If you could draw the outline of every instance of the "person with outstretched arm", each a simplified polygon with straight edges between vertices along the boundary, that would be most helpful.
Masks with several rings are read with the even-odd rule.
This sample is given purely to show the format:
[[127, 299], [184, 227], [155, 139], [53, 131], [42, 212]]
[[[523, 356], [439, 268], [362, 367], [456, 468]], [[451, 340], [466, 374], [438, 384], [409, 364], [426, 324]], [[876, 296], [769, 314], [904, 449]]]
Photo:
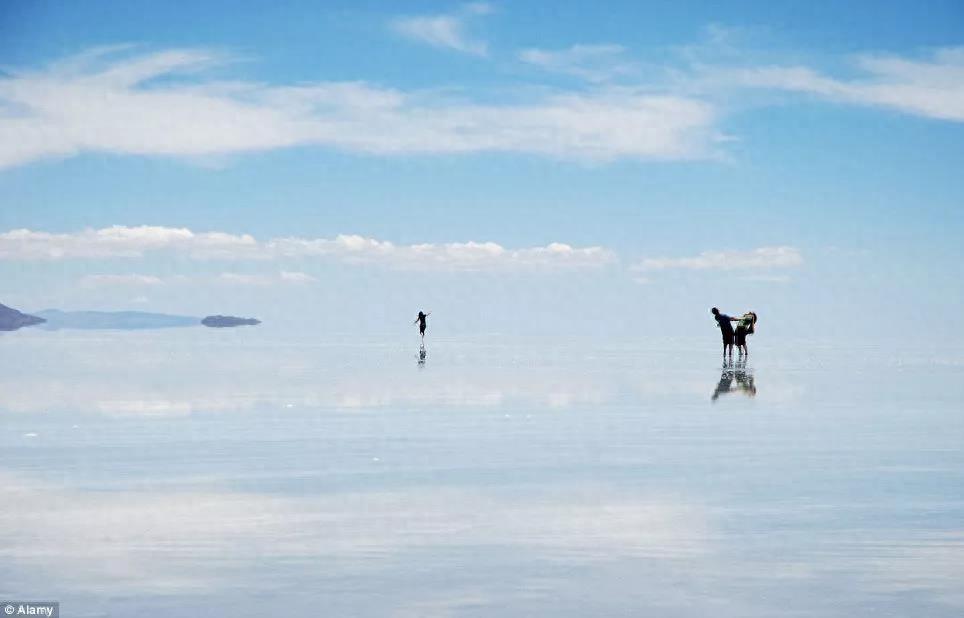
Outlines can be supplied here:
[[427, 325], [426, 317], [431, 314], [431, 312], [425, 313], [420, 310], [416, 319], [413, 323], [419, 323], [419, 331], [424, 344], [424, 338]]
[[727, 357], [727, 351], [732, 358], [732, 351], [734, 340], [734, 331], [730, 322], [739, 320], [734, 318], [720, 312], [718, 308], [714, 307], [710, 310], [721, 331], [723, 346], [723, 355]]

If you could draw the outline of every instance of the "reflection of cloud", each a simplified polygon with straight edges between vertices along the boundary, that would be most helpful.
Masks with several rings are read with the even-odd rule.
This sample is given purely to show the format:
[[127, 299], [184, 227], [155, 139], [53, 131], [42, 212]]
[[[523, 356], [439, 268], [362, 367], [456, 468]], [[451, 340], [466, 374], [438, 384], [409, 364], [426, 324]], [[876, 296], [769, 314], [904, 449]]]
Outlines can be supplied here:
[[872, 548], [875, 554], [875, 559], [865, 566], [875, 588], [888, 592], [928, 592], [947, 604], [964, 610], [964, 589], [960, 586], [964, 579], [964, 530], [954, 532], [938, 534], [931, 538], [921, 539], [909, 539], [903, 544], [876, 545]]
[[[415, 362], [414, 354], [392, 346], [335, 345], [247, 340], [242, 344], [199, 343], [194, 335], [157, 332], [134, 340], [122, 336], [58, 335], [56, 339], [19, 338], [16, 355], [23, 360], [0, 374], [0, 413], [93, 412], [115, 417], [140, 416], [156, 417], [253, 410], [277, 410], [289, 407], [324, 410], [372, 409], [398, 407], [495, 409], [500, 407], [538, 411], [589, 408], [609, 403], [636, 405], [682, 397], [695, 401], [705, 399], [708, 375], [687, 365], [661, 362], [655, 367], [632, 351], [599, 351], [599, 359], [582, 360], [583, 351], [573, 358], [571, 349], [564, 353], [571, 361], [560, 362], [559, 351], [526, 346], [471, 349], [455, 343], [429, 357], [430, 371], [415, 377], [408, 371]], [[763, 401], [786, 404], [801, 397], [801, 388], [778, 375], [768, 379]]]
[[[135, 341], [122, 337], [103, 336], [93, 341], [79, 334], [71, 338], [61, 332], [56, 339], [19, 339], [17, 356], [26, 360], [0, 374], [0, 411], [15, 413], [66, 412], [85, 411], [118, 417], [137, 416], [155, 417], [252, 410], [278, 410], [289, 406], [304, 409], [370, 409], [411, 406], [426, 408], [526, 408], [537, 410], [586, 408], [614, 402], [631, 405], [679, 396], [701, 401], [705, 396], [706, 374], [688, 371], [676, 365], [654, 368], [638, 364], [633, 353], [622, 355], [609, 353], [597, 368], [587, 372], [585, 362], [559, 363], [552, 350], [535, 351], [525, 347], [473, 350], [452, 346], [445, 357], [430, 356], [431, 370], [416, 379], [407, 371], [415, 361], [413, 355], [395, 348], [339, 345], [283, 344], [277, 345], [246, 341], [244, 345], [197, 345], [196, 336], [159, 334]], [[790, 385], [767, 385], [765, 401], [785, 403], [800, 394], [787, 392]]]
[[444, 381], [411, 381], [409, 376], [371, 375], [366, 380], [349, 373], [334, 375], [317, 366], [318, 374], [328, 374], [328, 379], [321, 382], [294, 377], [285, 379], [259, 368], [234, 365], [232, 373], [198, 369], [194, 375], [185, 369], [167, 372], [160, 366], [154, 375], [139, 375], [119, 369], [105, 369], [101, 375], [73, 376], [64, 375], [41, 378], [25, 376], [17, 379], [18, 388], [4, 388], [4, 379], [0, 377], [0, 410], [25, 413], [84, 409], [112, 416], [183, 416], [198, 412], [225, 412], [286, 406], [329, 409], [367, 409], [410, 405], [491, 408], [513, 404], [560, 408], [600, 403], [614, 396], [612, 384], [600, 383], [566, 372], [546, 378], [528, 378], [503, 372], [489, 372], [471, 377], [448, 376]]
[[149, 491], [99, 492], [68, 490], [60, 486], [32, 483], [21, 477], [0, 474], [6, 495], [0, 506], [0, 560], [49, 573], [59, 585], [100, 586], [109, 581], [111, 590], [186, 591], [205, 589], [226, 577], [222, 564], [253, 567], [271, 559], [338, 558], [343, 569], [379, 568], [406, 550], [440, 548], [509, 548], [547, 560], [594, 562], [630, 557], [665, 559], [697, 556], [705, 552], [706, 528], [699, 511], [675, 502], [629, 498], [611, 492], [570, 487], [563, 490], [535, 490], [522, 494], [432, 487], [401, 492], [348, 493], [286, 497], [246, 493]]

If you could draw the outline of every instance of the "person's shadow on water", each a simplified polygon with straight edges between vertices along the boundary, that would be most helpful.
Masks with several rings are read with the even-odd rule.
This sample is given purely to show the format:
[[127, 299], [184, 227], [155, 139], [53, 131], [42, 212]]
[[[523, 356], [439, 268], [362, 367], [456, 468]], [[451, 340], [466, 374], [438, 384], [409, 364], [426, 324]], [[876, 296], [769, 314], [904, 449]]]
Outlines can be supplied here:
[[745, 359], [739, 359], [735, 363], [731, 360], [724, 362], [720, 379], [710, 400], [715, 402], [721, 395], [737, 392], [749, 397], [754, 397], [757, 392], [754, 376], [751, 369], [747, 367]]

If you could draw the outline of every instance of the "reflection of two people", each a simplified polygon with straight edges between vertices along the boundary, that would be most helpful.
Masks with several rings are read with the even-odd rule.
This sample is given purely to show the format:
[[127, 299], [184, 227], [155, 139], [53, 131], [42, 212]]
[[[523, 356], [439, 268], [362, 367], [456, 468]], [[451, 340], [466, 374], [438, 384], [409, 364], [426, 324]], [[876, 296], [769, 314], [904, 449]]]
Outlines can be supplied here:
[[757, 391], [753, 375], [751, 370], [747, 368], [745, 360], [738, 360], [734, 363], [731, 361], [724, 363], [720, 379], [712, 396], [712, 401], [716, 400], [723, 394], [738, 392], [750, 397], [754, 397]]

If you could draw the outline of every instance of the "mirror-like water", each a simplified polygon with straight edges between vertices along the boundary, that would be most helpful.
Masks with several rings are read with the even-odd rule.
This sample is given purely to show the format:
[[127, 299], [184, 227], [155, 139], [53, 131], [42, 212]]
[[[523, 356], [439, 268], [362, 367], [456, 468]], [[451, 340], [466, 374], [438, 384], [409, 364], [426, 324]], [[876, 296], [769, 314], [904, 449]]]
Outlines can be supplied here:
[[882, 349], [756, 344], [748, 361], [723, 366], [713, 345], [671, 342], [613, 345], [580, 341], [501, 342], [493, 339], [428, 341], [423, 359], [416, 343], [329, 343], [320, 336], [279, 335], [269, 329], [215, 332], [199, 329], [144, 332], [21, 331], [0, 336], [0, 483], [0, 597], [58, 599], [66, 616], [200, 615], [458, 616], [840, 616], [873, 615], [958, 616], [964, 608], [964, 454], [964, 352], [932, 349], [907, 356]]

